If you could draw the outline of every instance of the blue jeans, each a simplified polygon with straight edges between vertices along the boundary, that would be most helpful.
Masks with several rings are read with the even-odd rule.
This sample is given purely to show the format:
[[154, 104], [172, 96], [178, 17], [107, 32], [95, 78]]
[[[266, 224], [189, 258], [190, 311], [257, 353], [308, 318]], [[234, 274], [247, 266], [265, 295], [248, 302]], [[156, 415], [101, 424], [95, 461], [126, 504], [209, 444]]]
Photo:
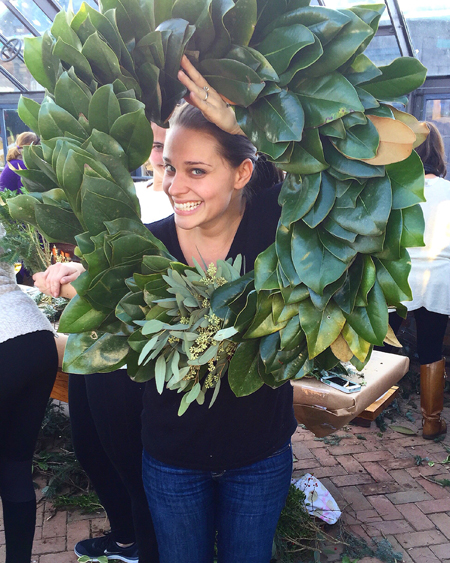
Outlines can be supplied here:
[[145, 450], [143, 456], [143, 479], [156, 533], [161, 563], [212, 563], [214, 555], [214, 545], [217, 530], [218, 563], [270, 563], [273, 539], [280, 513], [286, 500], [290, 484], [292, 471], [292, 449], [289, 441], [278, 451], [262, 461], [237, 469], [215, 472], [185, 469], [167, 465], [153, 458]]

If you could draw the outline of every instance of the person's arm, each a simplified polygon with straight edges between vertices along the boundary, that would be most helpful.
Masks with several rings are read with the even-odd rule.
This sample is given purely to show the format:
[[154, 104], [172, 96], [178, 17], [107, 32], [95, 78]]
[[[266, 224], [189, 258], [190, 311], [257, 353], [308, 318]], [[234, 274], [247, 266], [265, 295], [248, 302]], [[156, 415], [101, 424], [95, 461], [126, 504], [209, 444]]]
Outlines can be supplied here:
[[48, 267], [46, 271], [37, 273], [32, 276], [36, 287], [43, 293], [55, 297], [63, 297], [70, 299], [76, 295], [76, 291], [71, 284], [85, 269], [81, 264], [73, 262], [57, 263]]
[[207, 119], [228, 133], [233, 134], [245, 135], [237, 122], [234, 111], [222, 98], [218, 92], [211, 87], [205, 79], [195, 68], [184, 54], [181, 61], [182, 70], [178, 71], [178, 78], [183, 85], [189, 90], [189, 94], [185, 98], [187, 102], [199, 109]]

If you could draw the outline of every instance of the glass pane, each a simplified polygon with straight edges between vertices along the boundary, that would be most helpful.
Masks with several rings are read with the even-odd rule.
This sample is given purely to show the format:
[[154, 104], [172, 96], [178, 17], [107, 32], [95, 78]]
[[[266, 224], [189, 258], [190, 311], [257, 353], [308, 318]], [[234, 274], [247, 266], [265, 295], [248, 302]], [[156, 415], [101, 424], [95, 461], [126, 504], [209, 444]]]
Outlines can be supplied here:
[[396, 58], [400, 57], [400, 53], [396, 37], [393, 35], [384, 36], [376, 35], [372, 40], [365, 52], [365, 53], [377, 66], [388, 65]]
[[0, 73], [0, 92], [17, 92], [18, 88], [15, 87], [14, 84], [9, 81], [4, 75]]
[[[72, 0], [73, 12], [77, 13], [81, 6], [83, 2], [84, 1], [88, 4], [97, 9], [98, 9], [98, 5], [94, 0]], [[70, 2], [70, 0], [57, 0], [57, 2], [61, 7], [62, 9], [67, 10]]]
[[30, 32], [4, 4], [0, 2], [0, 32], [8, 39], [15, 37], [22, 38], [26, 36], [31, 36]]
[[421, 61], [428, 69], [428, 76], [437, 76], [450, 74], [450, 3], [446, 0], [434, 0], [430, 2], [423, 2], [423, 0], [399, 0], [400, 6], [405, 16], [412, 39], [413, 46], [416, 54]]
[[39, 84], [36, 81], [31, 75], [23, 62], [17, 57], [11, 61], [2, 63], [2, 66], [20, 82], [27, 90], [32, 91], [41, 91], [45, 89]]
[[[383, 0], [366, 0], [363, 2], [358, 2], [354, 0], [325, 0], [326, 7], [336, 9], [341, 9], [348, 8], [356, 4], [365, 4], [363, 5], [372, 4], [379, 4], [384, 3]], [[382, 16], [380, 21], [380, 25], [387, 24], [391, 23], [388, 12], [386, 8]], [[310, 3], [313, 4], [313, 2]]]
[[52, 22], [32, 0], [11, 0], [11, 2], [26, 18], [41, 34], [47, 29], [51, 26]]
[[[427, 99], [425, 107], [425, 121], [432, 121], [438, 128], [444, 140], [447, 163], [450, 163], [450, 97], [446, 98], [440, 99]], [[450, 166], [447, 175], [447, 179], [450, 179]]]

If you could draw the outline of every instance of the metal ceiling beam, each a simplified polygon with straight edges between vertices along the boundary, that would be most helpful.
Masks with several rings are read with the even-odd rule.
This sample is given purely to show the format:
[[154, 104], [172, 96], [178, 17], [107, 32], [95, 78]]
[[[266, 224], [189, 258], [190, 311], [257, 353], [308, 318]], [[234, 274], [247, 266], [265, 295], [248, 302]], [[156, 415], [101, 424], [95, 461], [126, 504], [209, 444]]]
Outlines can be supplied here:
[[406, 21], [400, 8], [398, 0], [385, 0], [386, 5], [394, 28], [401, 55], [414, 57], [415, 56], [410, 35], [407, 26]]
[[0, 73], [4, 75], [12, 84], [22, 92], [28, 92], [28, 89], [20, 82], [10, 73], [1, 65], [0, 66]]
[[36, 4], [52, 22], [56, 15], [61, 9], [57, 2], [53, 0], [33, 0], [34, 4]]
[[27, 19], [9, 0], [3, 0], [3, 3], [13, 14], [35, 37], [40, 36], [40, 34], [37, 30]]

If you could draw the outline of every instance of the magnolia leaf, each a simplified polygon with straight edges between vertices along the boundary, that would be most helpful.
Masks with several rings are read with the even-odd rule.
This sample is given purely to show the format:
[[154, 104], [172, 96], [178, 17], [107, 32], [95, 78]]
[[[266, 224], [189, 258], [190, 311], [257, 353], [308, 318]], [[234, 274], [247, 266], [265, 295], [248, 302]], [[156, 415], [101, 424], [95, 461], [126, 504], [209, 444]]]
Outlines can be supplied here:
[[230, 387], [234, 394], [238, 397], [246, 396], [258, 390], [264, 384], [258, 372], [259, 348], [259, 340], [253, 339], [239, 344], [233, 357], [229, 365], [228, 374], [228, 379]]
[[406, 435], [417, 435], [417, 432], [410, 428], [405, 426], [397, 425], [390, 425], [389, 428], [390, 428], [396, 432]]
[[38, 228], [49, 242], [65, 242], [71, 244], [75, 244], [75, 236], [79, 234], [84, 230], [77, 218], [73, 212], [53, 205], [43, 204], [35, 206], [35, 215]]
[[293, 93], [282, 90], [277, 94], [266, 96], [250, 106], [250, 114], [258, 127], [263, 130], [268, 140], [272, 143], [295, 141], [301, 141], [304, 123], [303, 114], [303, 109], [297, 97]]
[[279, 225], [276, 234], [275, 248], [279, 262], [279, 266], [287, 279], [287, 285], [298, 286], [301, 282], [293, 262], [291, 254], [291, 245], [293, 230], [292, 225], [290, 229], [289, 229], [283, 225]]
[[53, 49], [53, 55], [59, 58], [69, 66], [73, 68], [76, 75], [88, 84], [95, 79], [92, 69], [88, 60], [81, 52], [71, 45], [65, 42], [63, 39], [59, 38], [56, 43]]
[[385, 299], [380, 285], [377, 280], [368, 295], [368, 303], [367, 307], [355, 307], [351, 314], [344, 313], [348, 323], [359, 336], [370, 343], [375, 345], [382, 346], [387, 333], [388, 325], [388, 312]]
[[235, 0], [235, 7], [226, 13], [223, 20], [225, 26], [229, 32], [232, 43], [245, 46], [248, 44], [253, 34], [255, 26], [257, 22], [257, 0]]
[[345, 76], [352, 85], [356, 86], [382, 75], [382, 71], [364, 54], [359, 54], [354, 60], [349, 68], [345, 72]]
[[[349, 158], [368, 161], [364, 159], [375, 159], [379, 150], [379, 146], [380, 140], [375, 126], [369, 121], [365, 124], [357, 125], [349, 129], [347, 125], [346, 136], [344, 139], [339, 139], [332, 141], [339, 151]], [[377, 162], [374, 164], [385, 164], [382, 162]]]
[[398, 340], [391, 326], [389, 324], [388, 329], [388, 331], [385, 339], [384, 342], [389, 345], [400, 348], [402, 347], [402, 345]]
[[300, 280], [318, 294], [322, 295], [325, 287], [340, 278], [346, 269], [346, 264], [338, 259], [324, 248], [320, 241], [316, 230], [310, 229], [305, 223], [299, 222], [294, 224], [292, 238], [292, 260]]
[[282, 186], [279, 197], [279, 204], [282, 205], [281, 218], [280, 220], [283, 226], [289, 227], [292, 223], [297, 221], [307, 214], [317, 200], [320, 191], [321, 181], [321, 174], [308, 175], [302, 178], [293, 174], [288, 174], [285, 179]]
[[121, 111], [118, 99], [114, 93], [111, 83], [98, 88], [90, 100], [88, 118], [91, 128], [109, 134], [111, 129], [114, 124], [121, 116]]
[[390, 65], [378, 67], [382, 74], [361, 85], [362, 88], [374, 96], [377, 100], [389, 101], [404, 95], [408, 94], [422, 85], [426, 77], [426, 69], [418, 59], [411, 57], [402, 57], [394, 60]]
[[68, 333], [79, 333], [97, 329], [101, 325], [108, 315], [108, 313], [97, 311], [91, 307], [91, 305], [81, 297], [76, 295], [67, 305], [60, 319], [58, 328], [59, 332]]
[[27, 98], [21, 95], [19, 99], [18, 106], [18, 113], [21, 120], [33, 131], [37, 134], [39, 134], [38, 119], [39, 110], [40, 106], [37, 102], [29, 98]]
[[237, 61], [228, 59], [205, 59], [200, 66], [200, 70], [209, 84], [228, 99], [236, 104], [247, 107], [253, 103], [265, 85], [256, 72], [249, 67]]
[[38, 200], [34, 196], [22, 194], [7, 200], [9, 211], [13, 219], [19, 222], [25, 223], [29, 223], [37, 228], [37, 225], [35, 211], [39, 204]]
[[306, 335], [308, 347], [309, 358], [314, 358], [334, 342], [339, 335], [345, 323], [345, 318], [338, 306], [331, 301], [323, 311], [316, 309], [310, 300], [305, 300], [299, 304], [299, 317], [301, 326]]
[[371, 349], [371, 344], [365, 340], [347, 323], [346, 323], [342, 330], [341, 334], [347, 343], [349, 348], [355, 357], [361, 362], [366, 361]]
[[346, 362], [350, 361], [354, 354], [349, 347], [346, 341], [341, 334], [340, 334], [334, 342], [329, 345], [334, 355], [342, 362]]
[[299, 24], [283, 27], [277, 28], [266, 36], [262, 42], [258, 45], [258, 49], [265, 57], [279, 75], [286, 71], [293, 57], [303, 48], [315, 42], [315, 37], [308, 28]]
[[319, 134], [318, 129], [308, 129], [303, 131], [303, 137], [302, 141], [293, 143], [293, 150], [288, 162], [284, 163], [280, 159], [276, 161], [279, 168], [283, 169], [287, 172], [295, 174], [302, 174], [306, 175], [318, 173], [328, 168], [328, 165], [325, 159], [322, 145]]
[[318, 78], [311, 78], [301, 77], [300, 79], [296, 78], [290, 86], [298, 96], [305, 112], [305, 124], [308, 128], [320, 126], [338, 119], [351, 112], [365, 111], [356, 91], [352, 85], [338, 72], [333, 72]]
[[53, 42], [49, 34], [45, 33], [44, 35], [37, 37], [25, 37], [24, 42], [24, 60], [27, 67], [35, 80], [45, 88], [51, 92], [53, 92], [56, 81], [55, 73], [52, 65], [52, 61], [44, 60], [43, 53], [44, 45], [50, 51], [53, 47]]
[[361, 158], [362, 161], [374, 165], [386, 165], [402, 161], [409, 157], [416, 142], [416, 135], [408, 126], [400, 121], [368, 114], [368, 118], [378, 132], [380, 140], [380, 144], [375, 158]]
[[402, 218], [402, 222], [401, 245], [404, 247], [416, 247], [425, 246], [425, 243], [423, 239], [423, 235], [425, 227], [423, 212], [419, 203], [415, 205], [401, 210]]
[[314, 228], [318, 225], [325, 219], [335, 203], [336, 195], [335, 185], [334, 184], [331, 177], [324, 173], [322, 176], [321, 188], [318, 196], [313, 206], [303, 218], [303, 220], [310, 228]]
[[383, 290], [388, 305], [394, 305], [402, 301], [408, 300], [412, 300], [412, 294], [408, 282], [408, 275], [411, 269], [411, 263], [410, 258], [406, 250], [404, 250], [401, 259], [395, 261], [374, 259], [377, 271], [377, 278]]
[[276, 274], [277, 258], [276, 252], [274, 244], [271, 244], [264, 252], [260, 253], [256, 259], [254, 268], [255, 272], [255, 288], [258, 292], [263, 289], [278, 289], [278, 283]]
[[68, 373], [80, 374], [103, 373], [108, 373], [117, 369], [123, 366], [129, 349], [127, 342], [127, 337], [123, 335], [97, 332], [87, 332], [79, 334], [70, 334], [64, 355], [63, 370]]
[[147, 160], [150, 154], [153, 144], [153, 135], [151, 126], [146, 117], [143, 108], [136, 111], [123, 115], [117, 119], [111, 127], [110, 134], [114, 139], [120, 143], [128, 158], [128, 164], [129, 170], [135, 170]]
[[416, 136], [416, 139], [414, 143], [413, 148], [417, 148], [419, 146], [425, 141], [429, 134], [428, 126], [423, 122], [418, 121], [414, 116], [408, 113], [401, 111], [396, 108], [392, 106], [388, 106], [393, 114], [395, 119], [404, 123], [413, 131]]
[[409, 157], [401, 162], [391, 164], [386, 167], [387, 174], [391, 182], [392, 190], [392, 209], [404, 209], [425, 201], [424, 192], [424, 179], [423, 166], [419, 156], [414, 150]]

